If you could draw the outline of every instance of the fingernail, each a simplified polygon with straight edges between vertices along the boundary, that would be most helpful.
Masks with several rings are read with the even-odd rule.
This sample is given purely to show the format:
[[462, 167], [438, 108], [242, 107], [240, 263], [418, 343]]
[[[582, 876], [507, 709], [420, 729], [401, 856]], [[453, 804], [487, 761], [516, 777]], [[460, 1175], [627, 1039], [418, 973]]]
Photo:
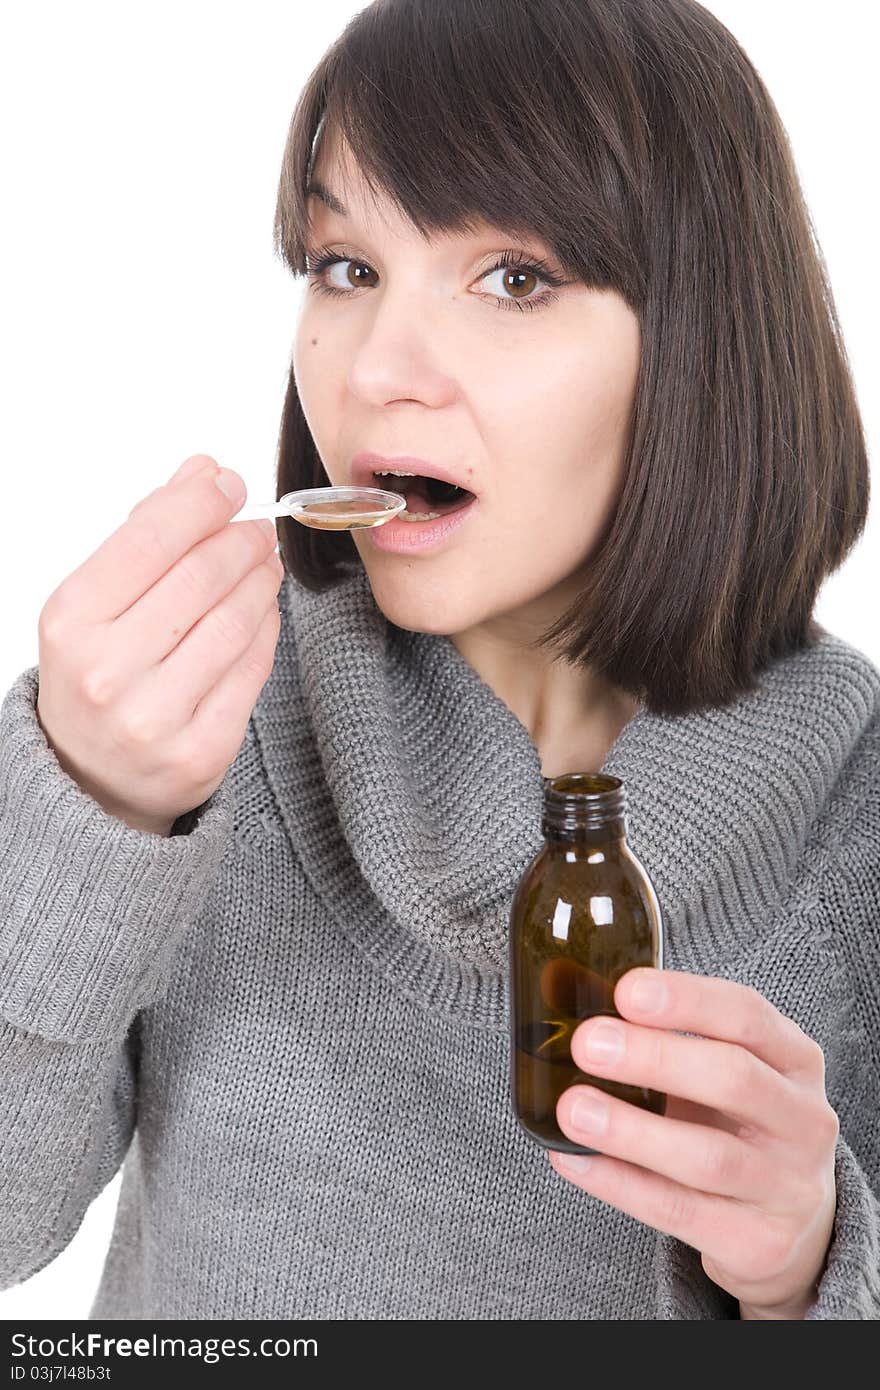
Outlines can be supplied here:
[[624, 1048], [624, 1034], [621, 1025], [608, 1019], [603, 1019], [593, 1023], [586, 1029], [586, 1037], [583, 1047], [587, 1060], [604, 1064], [610, 1064], [618, 1060], [622, 1056]]
[[230, 502], [236, 503], [241, 502], [244, 498], [246, 490], [242, 479], [231, 470], [221, 468], [214, 480], [217, 486]]
[[209, 466], [213, 466], [214, 460], [209, 456], [200, 455], [191, 456], [183, 462], [169, 480], [168, 485], [188, 477], [193, 476]]
[[570, 1154], [556, 1151], [556, 1165], [562, 1172], [563, 1176], [568, 1176], [575, 1178], [587, 1175], [593, 1162], [592, 1156]]
[[586, 1091], [578, 1094], [571, 1106], [571, 1123], [577, 1130], [593, 1135], [601, 1134], [607, 1128], [609, 1109], [606, 1099], [596, 1091]]
[[667, 995], [665, 983], [655, 976], [640, 976], [633, 982], [630, 993], [630, 998], [632, 1006], [639, 1011], [647, 1013], [658, 1013], [666, 1003]]

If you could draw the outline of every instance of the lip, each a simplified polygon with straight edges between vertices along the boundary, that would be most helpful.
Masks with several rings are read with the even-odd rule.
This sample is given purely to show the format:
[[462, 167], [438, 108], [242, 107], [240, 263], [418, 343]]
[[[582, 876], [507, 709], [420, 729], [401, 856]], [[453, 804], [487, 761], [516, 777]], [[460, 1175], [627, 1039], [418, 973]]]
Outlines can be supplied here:
[[351, 460], [351, 483], [356, 486], [377, 486], [379, 482], [372, 476], [375, 469], [396, 469], [421, 475], [454, 485], [472, 493], [474, 489], [452, 471], [445, 467], [414, 456], [403, 456], [385, 457], [373, 452], [362, 451]]
[[362, 530], [358, 534], [379, 549], [387, 552], [408, 555], [439, 547], [480, 507], [479, 499], [475, 498], [455, 511], [442, 515], [433, 521], [408, 522], [396, 517], [378, 526]]

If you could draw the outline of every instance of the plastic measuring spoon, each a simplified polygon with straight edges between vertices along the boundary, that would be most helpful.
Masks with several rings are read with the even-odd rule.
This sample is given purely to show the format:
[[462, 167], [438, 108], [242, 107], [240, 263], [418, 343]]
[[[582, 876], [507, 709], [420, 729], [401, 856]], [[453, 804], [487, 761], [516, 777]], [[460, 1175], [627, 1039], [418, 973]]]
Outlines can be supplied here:
[[340, 486], [326, 486], [308, 489], [300, 489], [284, 495], [275, 502], [248, 504], [230, 520], [237, 521], [288, 516], [309, 527], [328, 530], [348, 530], [381, 525], [404, 510], [406, 506], [406, 498], [398, 493], [370, 487]]

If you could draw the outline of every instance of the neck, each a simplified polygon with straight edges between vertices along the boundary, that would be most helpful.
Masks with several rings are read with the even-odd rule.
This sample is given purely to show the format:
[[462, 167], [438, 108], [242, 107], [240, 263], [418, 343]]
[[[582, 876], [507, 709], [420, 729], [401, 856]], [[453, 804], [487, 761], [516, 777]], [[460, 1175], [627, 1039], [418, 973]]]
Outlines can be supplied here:
[[588, 668], [573, 666], [545, 651], [530, 646], [538, 629], [520, 618], [504, 618], [475, 626], [450, 638], [457, 650], [524, 726], [538, 751], [543, 776], [548, 777], [571, 771], [598, 772], [610, 748], [641, 703]]

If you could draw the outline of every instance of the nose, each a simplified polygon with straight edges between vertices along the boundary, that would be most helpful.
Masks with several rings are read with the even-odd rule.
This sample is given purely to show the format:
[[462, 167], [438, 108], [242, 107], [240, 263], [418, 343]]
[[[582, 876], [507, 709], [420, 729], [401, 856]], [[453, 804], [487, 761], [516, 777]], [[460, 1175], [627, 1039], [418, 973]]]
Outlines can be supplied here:
[[449, 403], [456, 395], [455, 378], [450, 369], [446, 335], [440, 323], [436, 305], [431, 303], [431, 296], [401, 286], [395, 290], [385, 289], [369, 291], [371, 302], [358, 317], [348, 369], [348, 385], [353, 394], [372, 405], [383, 405], [393, 401], [415, 401], [435, 408]]

